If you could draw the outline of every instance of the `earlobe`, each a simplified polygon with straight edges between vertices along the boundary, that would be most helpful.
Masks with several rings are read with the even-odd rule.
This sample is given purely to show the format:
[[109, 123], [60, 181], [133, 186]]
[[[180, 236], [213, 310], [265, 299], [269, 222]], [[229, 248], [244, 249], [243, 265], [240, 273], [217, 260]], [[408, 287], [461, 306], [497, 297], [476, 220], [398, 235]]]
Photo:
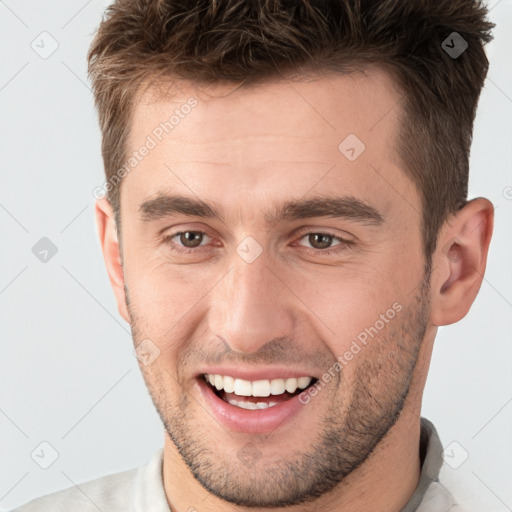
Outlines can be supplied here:
[[127, 310], [124, 284], [124, 275], [118, 236], [112, 207], [107, 199], [103, 198], [96, 201], [95, 206], [96, 225], [106, 267], [110, 282], [116, 297], [119, 313], [130, 324], [130, 318]]
[[469, 202], [447, 220], [439, 233], [438, 246], [433, 257], [433, 266], [431, 284], [431, 320], [433, 324], [438, 326], [452, 324], [462, 319], [468, 312], [477, 295], [481, 285], [486, 266], [487, 256], [493, 228], [494, 210], [492, 203], [484, 198], [478, 198]]

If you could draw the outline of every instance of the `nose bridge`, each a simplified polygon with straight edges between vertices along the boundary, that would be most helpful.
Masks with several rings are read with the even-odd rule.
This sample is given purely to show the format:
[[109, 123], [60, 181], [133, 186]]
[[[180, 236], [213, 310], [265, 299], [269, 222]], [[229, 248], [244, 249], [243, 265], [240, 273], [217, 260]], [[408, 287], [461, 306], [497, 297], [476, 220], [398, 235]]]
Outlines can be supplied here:
[[[289, 336], [293, 327], [291, 313], [286, 304], [287, 298], [286, 288], [270, 267], [270, 261], [264, 251], [252, 261], [244, 255], [244, 247], [243, 242], [237, 249], [242, 255], [235, 253], [232, 259], [231, 270], [216, 288], [210, 306], [210, 327], [213, 334], [222, 337], [232, 350], [250, 353], [258, 351], [261, 347], [273, 339], [284, 336]], [[248, 253], [255, 248], [249, 248]]]

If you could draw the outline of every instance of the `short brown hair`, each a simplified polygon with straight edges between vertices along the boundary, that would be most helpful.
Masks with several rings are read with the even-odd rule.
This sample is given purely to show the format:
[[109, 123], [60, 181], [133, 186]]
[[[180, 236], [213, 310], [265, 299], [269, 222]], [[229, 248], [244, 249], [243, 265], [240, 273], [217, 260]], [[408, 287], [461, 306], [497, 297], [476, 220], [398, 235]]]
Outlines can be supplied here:
[[[486, 20], [487, 10], [479, 0], [199, 0], [116, 0], [108, 9], [89, 50], [88, 63], [102, 134], [102, 151], [107, 182], [124, 165], [134, 100], [142, 85], [159, 76], [189, 80], [195, 83], [233, 82], [244, 86], [306, 68], [347, 72], [355, 66], [370, 64], [383, 65], [393, 75], [404, 94], [403, 109], [404, 115], [399, 134], [399, 153], [407, 173], [418, 188], [422, 204], [421, 226], [425, 255], [428, 261], [436, 247], [438, 231], [447, 217], [467, 202], [470, 145], [477, 103], [488, 69], [488, 62], [483, 46], [492, 39], [490, 31], [495, 26]], [[119, 230], [119, 184], [109, 191], [108, 197], [116, 216], [116, 224]], [[454, 40], [467, 47], [459, 57], [447, 51], [455, 46]]]

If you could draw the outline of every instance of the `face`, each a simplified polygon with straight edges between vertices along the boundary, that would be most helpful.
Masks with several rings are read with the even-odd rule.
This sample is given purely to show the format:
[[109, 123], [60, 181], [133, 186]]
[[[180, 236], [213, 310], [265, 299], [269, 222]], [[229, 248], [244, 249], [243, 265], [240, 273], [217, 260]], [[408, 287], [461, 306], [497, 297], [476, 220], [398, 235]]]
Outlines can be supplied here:
[[[428, 285], [420, 233], [420, 198], [397, 156], [397, 133], [400, 121], [400, 95], [385, 72], [375, 69], [362, 74], [321, 76], [310, 82], [273, 81], [248, 90], [226, 85], [200, 89], [184, 86], [165, 99], [145, 92], [134, 112], [128, 153], [145, 153], [124, 178], [120, 195], [125, 299], [135, 345], [145, 346], [153, 361], [139, 366], [173, 447], [205, 489], [234, 504], [256, 507], [301, 504], [330, 491], [367, 459], [401, 413], [407, 396], [419, 386], [413, 375], [428, 319]], [[226, 375], [242, 382], [212, 377], [227, 390], [216, 392], [203, 375]], [[307, 385], [308, 379], [292, 380], [299, 377], [314, 378], [307, 390], [282, 393], [281, 377], [291, 391], [295, 384]], [[249, 380], [252, 394], [267, 394], [268, 388], [281, 394], [255, 398], [242, 396]], [[235, 398], [241, 406], [225, 402]]]

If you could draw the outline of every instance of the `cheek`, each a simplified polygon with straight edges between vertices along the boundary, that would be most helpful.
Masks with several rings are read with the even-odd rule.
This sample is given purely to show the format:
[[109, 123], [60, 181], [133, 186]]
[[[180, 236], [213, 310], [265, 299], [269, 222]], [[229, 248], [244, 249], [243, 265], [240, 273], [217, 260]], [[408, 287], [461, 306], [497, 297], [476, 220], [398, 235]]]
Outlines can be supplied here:
[[159, 317], [163, 315], [174, 317], [183, 308], [184, 304], [188, 304], [197, 294], [196, 290], [201, 288], [205, 281], [206, 274], [197, 266], [172, 264], [166, 255], [165, 246], [152, 245], [144, 241], [131, 240], [130, 250], [126, 254], [124, 269], [125, 279], [131, 292], [138, 300], [146, 311], [151, 310], [153, 314]]
[[352, 272], [345, 272], [341, 268], [329, 276], [303, 281], [301, 285], [293, 288], [297, 295], [304, 298], [305, 302], [311, 310], [315, 314], [322, 320], [331, 331], [330, 338], [334, 340], [334, 347], [338, 352], [343, 351], [348, 344], [367, 328], [374, 325], [379, 319], [381, 314], [385, 314], [405, 294], [396, 281], [384, 277], [388, 272], [381, 268], [371, 268], [367, 266]]
[[151, 339], [158, 347], [167, 361], [180, 347], [182, 340], [186, 339], [187, 317], [193, 310], [193, 305], [198, 303], [204, 293], [201, 283], [191, 283], [186, 277], [186, 273], [180, 271], [179, 267], [171, 270], [155, 258], [146, 258], [143, 264], [141, 259], [128, 257], [125, 264], [125, 282], [128, 289], [128, 297], [130, 302], [128, 306], [132, 319], [132, 328], [137, 341], [147, 338]]

